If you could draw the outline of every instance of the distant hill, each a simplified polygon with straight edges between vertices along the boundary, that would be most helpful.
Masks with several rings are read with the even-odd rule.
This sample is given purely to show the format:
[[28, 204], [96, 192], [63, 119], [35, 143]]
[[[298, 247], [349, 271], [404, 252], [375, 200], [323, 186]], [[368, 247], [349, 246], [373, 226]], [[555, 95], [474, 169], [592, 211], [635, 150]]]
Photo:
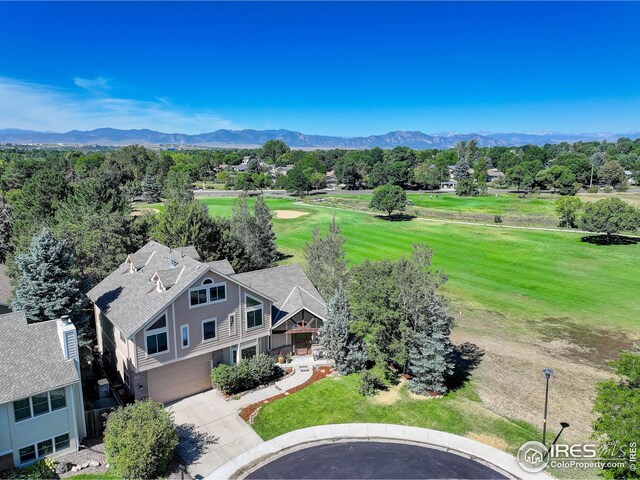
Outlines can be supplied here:
[[0, 129], [0, 143], [27, 144], [44, 144], [120, 146], [132, 144], [174, 146], [243, 147], [257, 147], [271, 139], [281, 139], [291, 147], [308, 149], [321, 148], [325, 149], [334, 148], [356, 149], [377, 147], [386, 148], [405, 146], [417, 149], [439, 148], [444, 149], [452, 147], [460, 141], [476, 138], [480, 146], [516, 146], [528, 144], [542, 145], [550, 143], [603, 140], [614, 141], [623, 136], [633, 138], [640, 138], [640, 132], [629, 134], [566, 134], [551, 132], [537, 134], [517, 133], [465, 134], [450, 132], [431, 135], [416, 131], [395, 131], [380, 135], [373, 135], [362, 137], [349, 137], [310, 135], [288, 130], [229, 130], [223, 129], [212, 132], [192, 135], [177, 133], [165, 133], [146, 129], [136, 130], [124, 130], [108, 128], [102, 128], [88, 131], [73, 130], [65, 133], [45, 132], [14, 129]]

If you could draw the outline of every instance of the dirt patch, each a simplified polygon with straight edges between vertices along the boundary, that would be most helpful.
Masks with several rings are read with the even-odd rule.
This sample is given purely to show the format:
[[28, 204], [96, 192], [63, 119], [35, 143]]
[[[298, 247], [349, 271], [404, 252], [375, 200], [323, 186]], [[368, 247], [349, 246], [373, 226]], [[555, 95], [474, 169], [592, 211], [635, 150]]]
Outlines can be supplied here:
[[387, 390], [382, 391], [376, 394], [373, 400], [377, 403], [383, 405], [390, 405], [394, 404], [400, 400], [401, 396], [400, 391], [405, 381], [403, 378], [397, 385], [393, 386]]
[[254, 413], [256, 412], [264, 405], [298, 391], [332, 374], [334, 368], [326, 366], [314, 368], [312, 375], [307, 381], [302, 384], [288, 390], [282, 393], [253, 404], [247, 406], [240, 411], [240, 416], [245, 422], [249, 423], [255, 417]]
[[311, 212], [306, 212], [294, 210], [274, 210], [274, 211], [276, 218], [281, 219], [293, 219], [301, 217], [307, 215]]
[[503, 451], [507, 451], [509, 446], [507, 442], [497, 437], [491, 435], [485, 434], [479, 434], [471, 432], [466, 435], [469, 439], [475, 440]]
[[554, 373], [550, 383], [548, 425], [553, 435], [558, 430], [560, 421], [567, 422], [572, 426], [563, 433], [563, 440], [571, 442], [589, 441], [593, 417], [592, 408], [597, 383], [610, 377], [611, 373], [605, 359], [614, 358], [620, 345], [619, 339], [614, 332], [603, 341], [602, 332], [594, 332], [594, 338], [582, 329], [566, 328], [567, 322], [549, 322], [548, 327], [556, 330], [541, 330], [540, 322], [526, 322], [489, 311], [457, 304], [455, 308], [456, 326], [452, 333], [452, 339], [456, 344], [466, 341], [476, 344], [485, 351], [482, 361], [471, 375], [471, 380], [481, 401], [480, 405], [504, 417], [523, 420], [541, 429], [541, 419], [543, 414], [545, 381], [542, 369], [546, 367], [552, 368]]
[[160, 213], [160, 209], [149, 207], [151, 208], [136, 209], [132, 210], [130, 214], [131, 216], [136, 217], [149, 214], [155, 214]]

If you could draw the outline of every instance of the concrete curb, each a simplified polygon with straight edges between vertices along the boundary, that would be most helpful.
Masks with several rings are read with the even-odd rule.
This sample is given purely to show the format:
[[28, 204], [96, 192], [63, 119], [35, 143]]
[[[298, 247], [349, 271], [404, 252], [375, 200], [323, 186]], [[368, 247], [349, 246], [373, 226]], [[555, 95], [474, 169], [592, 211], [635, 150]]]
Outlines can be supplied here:
[[208, 476], [206, 480], [231, 479], [242, 478], [263, 464], [285, 454], [319, 444], [350, 441], [371, 441], [404, 443], [418, 445], [442, 450], [472, 459], [490, 467], [510, 478], [547, 480], [554, 478], [544, 473], [530, 474], [521, 469], [515, 457], [497, 449], [476, 441], [461, 436], [435, 430], [399, 425], [367, 423], [356, 423], [352, 424], [339, 424], [311, 427], [293, 431], [282, 435], [257, 446], [231, 460]]

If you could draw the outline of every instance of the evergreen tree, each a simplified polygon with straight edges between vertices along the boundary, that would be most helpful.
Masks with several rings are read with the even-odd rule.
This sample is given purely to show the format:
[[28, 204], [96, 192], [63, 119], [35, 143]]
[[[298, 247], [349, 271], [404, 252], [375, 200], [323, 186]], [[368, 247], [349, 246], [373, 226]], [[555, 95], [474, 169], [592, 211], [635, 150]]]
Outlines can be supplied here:
[[331, 298], [340, 284], [344, 284], [346, 280], [347, 268], [346, 253], [344, 249], [345, 240], [334, 215], [326, 236], [322, 236], [319, 229], [315, 228], [312, 234], [312, 241], [305, 245], [305, 257], [307, 265], [307, 274], [320, 293], [325, 298]]
[[276, 242], [276, 236], [273, 230], [271, 213], [265, 202], [263, 196], [258, 196], [254, 205], [254, 218], [258, 251], [257, 254], [260, 260], [261, 268], [266, 268], [275, 266], [278, 256]]
[[455, 165], [454, 170], [454, 177], [457, 182], [461, 182], [462, 180], [469, 179], [473, 176], [469, 171], [470, 165], [465, 158], [461, 158]]
[[165, 188], [164, 190], [166, 198], [182, 202], [187, 202], [193, 200], [194, 196], [193, 191], [193, 187], [190, 176], [187, 172], [172, 167], [167, 174], [165, 181]]
[[320, 330], [320, 342], [330, 358], [334, 360], [337, 369], [340, 374], [346, 375], [361, 370], [366, 362], [366, 353], [363, 344], [356, 339], [349, 331], [350, 321], [350, 310], [346, 294], [343, 287], [339, 285], [335, 293], [331, 298], [327, 306], [327, 317]]
[[452, 325], [452, 318], [448, 313], [444, 299], [433, 292], [417, 323], [416, 328], [411, 337], [409, 352], [409, 369], [412, 375], [409, 387], [413, 392], [421, 394], [432, 392], [443, 394], [447, 391], [446, 382], [447, 376], [453, 374], [453, 363], [452, 359], [453, 347], [449, 337]]
[[152, 203], [157, 203], [160, 199], [160, 187], [157, 180], [156, 176], [150, 175], [146, 175], [143, 180], [142, 185], [142, 195], [145, 202]]
[[4, 198], [0, 195], [0, 263], [5, 263], [7, 256], [11, 254], [13, 250], [11, 237], [12, 233], [12, 223], [11, 206], [4, 202]]
[[11, 308], [15, 311], [24, 311], [29, 322], [39, 322], [58, 318], [64, 315], [69, 315], [74, 322], [78, 320], [85, 301], [81, 291], [81, 284], [71, 273], [74, 267], [75, 260], [72, 252], [67, 246], [66, 242], [55, 238], [49, 229], [44, 229], [41, 234], [34, 237], [27, 253], [19, 254], [16, 259], [17, 268], [22, 275], [17, 286]]

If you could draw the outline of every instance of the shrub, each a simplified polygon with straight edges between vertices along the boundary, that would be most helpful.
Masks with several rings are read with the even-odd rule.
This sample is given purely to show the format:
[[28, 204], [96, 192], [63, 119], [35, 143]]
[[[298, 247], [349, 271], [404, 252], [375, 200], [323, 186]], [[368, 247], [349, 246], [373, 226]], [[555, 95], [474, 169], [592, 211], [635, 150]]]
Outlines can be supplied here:
[[178, 438], [172, 414], [160, 403], [148, 400], [117, 409], [108, 416], [104, 437], [106, 459], [114, 473], [126, 479], [132, 478], [158, 478], [167, 470], [175, 449], [178, 444]]
[[0, 473], [0, 479], [25, 480], [48, 480], [55, 477], [55, 461], [50, 458], [46, 458], [37, 461], [37, 462], [25, 468], [19, 468], [7, 470]]
[[605, 193], [609, 193], [613, 192], [613, 188], [610, 186], [605, 186], [603, 189], [603, 190]]
[[251, 389], [268, 382], [282, 375], [282, 369], [274, 363], [273, 359], [269, 355], [259, 354], [247, 360], [243, 360], [235, 365], [230, 365], [222, 364], [213, 369], [211, 373], [212, 384], [218, 389], [227, 394], [232, 394]]
[[588, 193], [598, 193], [599, 189], [599, 187], [589, 187], [587, 190]]
[[377, 390], [383, 388], [384, 384], [380, 377], [374, 371], [370, 370], [366, 370], [361, 374], [360, 383], [358, 389], [360, 394], [364, 396], [371, 396], [375, 394]]
[[494, 223], [497, 224], [502, 224], [502, 217], [499, 215], [495, 215], [494, 218]]

